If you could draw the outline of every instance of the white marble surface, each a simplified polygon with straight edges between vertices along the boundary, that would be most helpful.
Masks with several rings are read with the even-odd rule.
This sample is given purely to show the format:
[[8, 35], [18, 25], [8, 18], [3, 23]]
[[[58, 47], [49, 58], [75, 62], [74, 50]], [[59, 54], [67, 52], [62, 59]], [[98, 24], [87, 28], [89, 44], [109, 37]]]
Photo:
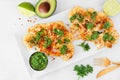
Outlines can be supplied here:
[[[29, 1], [33, 3], [34, 4], [38, 1], [36, 0], [0, 0], [0, 29], [1, 27], [0, 32], [0, 80], [34, 80], [36, 79], [32, 79], [29, 75], [26, 68], [21, 55], [15, 39], [12, 33], [12, 27], [16, 25], [14, 24], [17, 24], [18, 18], [22, 16], [17, 12], [16, 7], [18, 6], [16, 5], [23, 1]], [[75, 63], [66, 67], [56, 71], [48, 74], [37, 79], [38, 80], [77, 80], [77, 76], [76, 75], [74, 71], [73, 73], [73, 68], [75, 64], [91, 64], [92, 66], [92, 59], [96, 57], [107, 57], [114, 61], [120, 61], [120, 50], [119, 52], [120, 47], [118, 45], [118, 47], [107, 50], [103, 52], [96, 54], [98, 55], [92, 56], [81, 61]], [[65, 10], [70, 8], [76, 5], [80, 5], [86, 8], [91, 7], [95, 8], [95, 10], [97, 6], [101, 6], [101, 8], [100, 8], [96, 10], [102, 10], [102, 7], [103, 4], [105, 0], [58, 0], [57, 4], [57, 8], [54, 14], [54, 15]], [[118, 69], [114, 71], [99, 79], [97, 80], [116, 80], [120, 80], [120, 75], [119, 77], [120, 71], [120, 69]], [[94, 66], [94, 70], [95, 69], [93, 73], [82, 79], [79, 80], [96, 80], [98, 79], [95, 79], [96, 73], [100, 70], [98, 69], [102, 69], [103, 67], [101, 68]], [[118, 21], [120, 20], [120, 14], [111, 18], [116, 18], [117, 22]], [[117, 27], [120, 27], [120, 25], [117, 25]]]

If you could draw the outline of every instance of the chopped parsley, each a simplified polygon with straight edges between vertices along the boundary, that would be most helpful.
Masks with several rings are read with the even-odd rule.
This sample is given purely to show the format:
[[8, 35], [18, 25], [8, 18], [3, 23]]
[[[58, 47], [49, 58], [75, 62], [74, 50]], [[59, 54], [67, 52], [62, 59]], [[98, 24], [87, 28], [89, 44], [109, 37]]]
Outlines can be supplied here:
[[75, 65], [74, 67], [74, 71], [78, 72], [77, 73], [78, 79], [81, 78], [82, 78], [88, 75], [88, 74], [93, 72], [93, 67], [89, 65], [83, 66], [85, 65], [82, 65], [78, 66], [80, 65]]
[[109, 22], [105, 22], [103, 26], [104, 29], [108, 29], [110, 27], [110, 23]]
[[52, 44], [52, 40], [47, 36], [45, 36], [44, 39], [45, 42], [43, 46], [46, 48], [50, 46]]
[[106, 41], [114, 41], [115, 39], [113, 36], [108, 33], [105, 33], [103, 36], [103, 40]]
[[56, 28], [53, 30], [54, 33], [60, 36], [63, 36], [64, 34], [65, 33], [61, 30]]
[[91, 30], [94, 26], [95, 25], [91, 22], [87, 22], [89, 23], [85, 23], [87, 24], [85, 25], [87, 29]]
[[69, 43], [71, 41], [67, 38], [65, 38], [64, 41], [64, 43]]
[[82, 22], [84, 18], [84, 16], [80, 14], [75, 14], [70, 18], [70, 22], [71, 22], [76, 19], [80, 22]]
[[94, 11], [91, 15], [91, 19], [94, 20], [96, 19], [97, 14], [98, 13]]
[[83, 42], [79, 45], [77, 46], [81, 46], [84, 50], [84, 51], [88, 51], [90, 48], [90, 47], [87, 42], [86, 44], [85, 41]]
[[68, 49], [66, 45], [62, 45], [60, 48], [60, 53], [62, 54], [66, 54]]

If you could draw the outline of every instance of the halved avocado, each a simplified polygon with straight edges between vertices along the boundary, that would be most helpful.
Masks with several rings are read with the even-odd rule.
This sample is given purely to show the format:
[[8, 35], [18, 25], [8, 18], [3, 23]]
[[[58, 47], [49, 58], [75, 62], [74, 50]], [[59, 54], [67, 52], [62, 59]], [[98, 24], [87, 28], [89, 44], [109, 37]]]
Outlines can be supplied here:
[[51, 16], [54, 12], [56, 8], [57, 3], [56, 0], [39, 0], [36, 5], [35, 10], [36, 13], [39, 17], [44, 18]]

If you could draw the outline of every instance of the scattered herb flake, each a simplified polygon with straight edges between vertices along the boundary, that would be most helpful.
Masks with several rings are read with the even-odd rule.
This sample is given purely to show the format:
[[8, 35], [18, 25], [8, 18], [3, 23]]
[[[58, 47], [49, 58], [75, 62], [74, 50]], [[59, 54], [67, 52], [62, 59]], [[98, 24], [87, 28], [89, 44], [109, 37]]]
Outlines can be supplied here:
[[87, 24], [85, 25], [87, 29], [91, 30], [94, 26], [95, 25], [91, 22], [87, 22], [89, 23], [85, 23]]
[[94, 20], [96, 19], [97, 14], [98, 13], [94, 11], [91, 15], [91, 19]]
[[58, 39], [57, 43], [61, 44], [63, 42], [59, 39]]
[[87, 42], [86, 44], [85, 41], [83, 42], [79, 45], [77, 46], [81, 46], [84, 50], [84, 51], [88, 51], [90, 48], [90, 47]]
[[84, 18], [84, 16], [80, 14], [75, 14], [70, 18], [70, 22], [71, 22], [76, 19], [80, 22], [82, 22]]
[[37, 32], [36, 38], [36, 42], [37, 42], [41, 39], [40, 38], [44, 33], [44, 29], [41, 29], [41, 31]]
[[68, 49], [66, 45], [62, 45], [60, 49], [60, 53], [62, 54], [66, 54]]
[[106, 41], [114, 41], [115, 39], [113, 36], [108, 33], [105, 33], [103, 36], [103, 40]]
[[94, 40], [98, 38], [99, 36], [99, 32], [97, 31], [93, 31], [93, 34], [91, 35], [91, 39]]
[[66, 38], [64, 40], [65, 43], [69, 43], [70, 41], [70, 39]]
[[75, 14], [71, 17], [70, 18], [70, 22], [71, 22], [76, 19], [76, 14]]
[[64, 34], [65, 33], [61, 30], [56, 28], [53, 30], [54, 33], [60, 36], [63, 36]]
[[44, 39], [45, 42], [44, 45], [45, 48], [49, 47], [52, 43], [52, 40], [47, 36], [45, 36]]
[[109, 22], [105, 22], [103, 26], [104, 29], [108, 29], [110, 27], [110, 23]]

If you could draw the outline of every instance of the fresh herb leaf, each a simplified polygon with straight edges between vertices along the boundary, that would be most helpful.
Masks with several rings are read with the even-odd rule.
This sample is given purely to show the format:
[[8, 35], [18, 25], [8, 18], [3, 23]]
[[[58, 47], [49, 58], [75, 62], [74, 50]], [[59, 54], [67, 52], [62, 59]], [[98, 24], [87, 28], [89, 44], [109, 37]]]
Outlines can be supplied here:
[[91, 48], [90, 47], [87, 42], [86, 44], [85, 41], [83, 42], [78, 46], [80, 46], [85, 50], [83, 51], [87, 51]]
[[44, 33], [44, 29], [41, 29], [41, 31], [37, 32], [36, 38], [36, 42], [37, 42], [41, 39], [40, 38]]
[[47, 36], [45, 36], [44, 39], [45, 42], [44, 45], [45, 48], [49, 47], [52, 43], [52, 40]]
[[59, 39], [58, 39], [57, 43], [61, 44], [63, 42]]
[[94, 31], [92, 35], [91, 34], [91, 39], [94, 40], [98, 38], [99, 36], [99, 32], [98, 31]]
[[104, 29], [108, 29], [110, 27], [110, 23], [109, 22], [105, 22], [103, 26]]
[[63, 36], [64, 34], [65, 33], [61, 30], [56, 28], [53, 30], [54, 33], [60, 36]]
[[75, 14], [70, 18], [70, 22], [71, 22], [76, 19], [80, 22], [82, 22], [84, 18], [84, 16], [80, 14]]
[[66, 54], [68, 49], [66, 45], [62, 45], [60, 49], [60, 53], [62, 54]]
[[90, 40], [94, 40], [98, 38], [99, 36], [99, 32], [97, 31], [93, 31], [92, 35], [90, 36], [86, 36], [86, 39], [92, 41]]
[[75, 65], [74, 67], [74, 71], [78, 72], [77, 73], [78, 78], [84, 77], [88, 75], [88, 74], [93, 72], [93, 67], [89, 65], [83, 66], [85, 65], [82, 65], [78, 66], [80, 65]]
[[114, 41], [115, 39], [113, 36], [108, 33], [105, 33], [103, 36], [103, 40], [106, 41]]
[[42, 30], [36, 33], [36, 37], [32, 37], [32, 40], [31, 38], [30, 43], [37, 44], [41, 37], [44, 33], [44, 29], [40, 29]]
[[91, 19], [94, 20], [96, 19], [97, 14], [98, 13], [94, 11], [91, 15]]
[[64, 41], [65, 43], [69, 43], [71, 41], [67, 38], [65, 38]]
[[88, 22], [88, 24], [87, 22], [85, 26], [87, 27], [87, 29], [91, 30], [94, 26], [95, 25], [91, 22]]
[[70, 22], [71, 22], [76, 19], [77, 15], [75, 14], [71, 17], [70, 18]]
[[91, 36], [87, 35], [89, 36], [86, 36], [87, 41], [88, 40], [92, 40]]
[[80, 14], [77, 16], [77, 20], [80, 22], [83, 22], [84, 16]]

